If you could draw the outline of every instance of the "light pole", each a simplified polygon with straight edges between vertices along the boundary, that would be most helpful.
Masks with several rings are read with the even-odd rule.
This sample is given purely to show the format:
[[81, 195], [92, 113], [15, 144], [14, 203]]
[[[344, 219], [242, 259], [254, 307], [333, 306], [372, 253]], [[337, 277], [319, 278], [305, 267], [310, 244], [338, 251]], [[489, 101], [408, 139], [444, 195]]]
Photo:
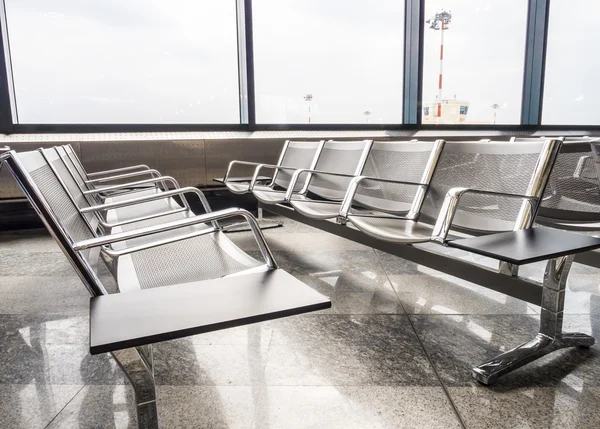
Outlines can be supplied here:
[[372, 113], [373, 112], [366, 110], [368, 111], [364, 111], [363, 113], [365, 116], [366, 122], [368, 125], [369, 121], [369, 117]]
[[304, 96], [304, 99], [307, 103], [308, 101], [308, 122], [310, 125], [311, 121], [311, 104], [313, 97], [313, 95], [312, 94], [308, 94]]
[[494, 126], [496, 123], [496, 117], [497, 111], [500, 107], [501, 106], [495, 103], [490, 107], [494, 110], [493, 121]]
[[438, 123], [441, 116], [442, 88], [443, 60], [444, 31], [448, 29], [448, 25], [450, 24], [452, 16], [449, 11], [442, 10], [441, 12], [437, 13], [430, 19], [425, 22], [430, 24], [430, 28], [434, 30], [440, 30], [441, 37], [440, 52], [440, 66], [438, 86], [438, 94], [437, 113]]

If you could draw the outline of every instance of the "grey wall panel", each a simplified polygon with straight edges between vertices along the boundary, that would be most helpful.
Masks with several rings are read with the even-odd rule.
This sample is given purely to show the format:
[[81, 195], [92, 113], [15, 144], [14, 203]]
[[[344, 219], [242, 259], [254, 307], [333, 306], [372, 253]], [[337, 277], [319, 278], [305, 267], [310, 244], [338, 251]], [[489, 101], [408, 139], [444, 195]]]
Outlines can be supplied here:
[[[206, 173], [209, 185], [214, 177], [223, 177], [231, 160], [241, 160], [272, 164], [277, 162], [285, 139], [240, 139], [238, 140], [207, 140], [205, 144], [206, 156]], [[241, 167], [238, 169], [234, 170], [234, 175], [244, 176], [245, 175], [251, 175], [254, 169], [250, 167]]]
[[92, 172], [124, 167], [139, 164], [145, 164], [159, 171], [164, 175], [173, 176], [181, 186], [200, 186], [206, 184], [205, 152], [204, 140], [147, 140], [145, 141], [86, 141], [81, 143], [81, 149], [82, 161], [87, 171]]
[[[0, 199], [19, 198], [26, 198], [16, 183], [12, 175], [7, 167], [3, 166], [0, 172]], [[13, 150], [19, 152], [35, 150], [41, 147], [47, 148], [54, 146], [60, 142], [51, 141], [47, 142], [33, 141], [26, 142], [20, 141], [11, 141], [6, 143]], [[79, 155], [80, 152], [80, 147], [78, 142], [71, 142], [74, 149]]]

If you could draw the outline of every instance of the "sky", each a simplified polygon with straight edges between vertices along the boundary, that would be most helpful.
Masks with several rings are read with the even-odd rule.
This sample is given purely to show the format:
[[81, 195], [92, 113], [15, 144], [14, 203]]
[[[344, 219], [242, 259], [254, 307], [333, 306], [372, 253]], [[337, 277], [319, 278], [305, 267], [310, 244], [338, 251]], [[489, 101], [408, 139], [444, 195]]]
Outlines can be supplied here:
[[[19, 123], [239, 123], [237, 30], [235, 0], [5, 0]], [[256, 107], [257, 123], [319, 123], [401, 123], [402, 113], [404, 30], [404, 0], [253, 0]], [[452, 21], [444, 36], [443, 98], [455, 98], [469, 102], [468, 122], [492, 123], [495, 103], [499, 105], [497, 123], [517, 124], [520, 119], [527, 10], [527, 0], [426, 0], [425, 19], [444, 9], [452, 13]], [[552, 0], [544, 98], [543, 122], [550, 124], [600, 124], [600, 116], [592, 101], [600, 96], [596, 75], [600, 64], [600, 56], [588, 54], [600, 45], [600, 32], [594, 30], [600, 6], [598, 0]], [[437, 94], [440, 32], [424, 27], [423, 102], [434, 102]], [[311, 93], [311, 103], [303, 98]]]

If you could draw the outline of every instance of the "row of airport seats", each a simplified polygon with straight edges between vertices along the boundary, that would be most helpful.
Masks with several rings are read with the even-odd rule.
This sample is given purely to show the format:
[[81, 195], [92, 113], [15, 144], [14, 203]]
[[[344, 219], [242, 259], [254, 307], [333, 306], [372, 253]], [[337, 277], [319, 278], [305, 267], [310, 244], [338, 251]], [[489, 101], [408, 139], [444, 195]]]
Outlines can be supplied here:
[[[0, 158], [3, 166], [7, 166], [93, 297], [90, 304], [90, 353], [111, 353], [132, 383], [138, 408], [138, 426], [145, 428], [158, 427], [151, 343], [327, 308], [331, 302], [281, 269], [277, 265], [255, 218], [247, 211], [235, 208], [213, 212], [202, 192], [192, 187], [180, 188], [176, 180], [144, 165], [88, 174], [69, 145], [27, 152], [5, 151]], [[474, 369], [474, 377], [486, 384], [540, 356], [561, 347], [590, 346], [595, 339], [582, 334], [561, 334], [561, 322], [563, 291], [574, 253], [600, 245], [600, 240], [567, 245], [573, 235], [559, 241], [561, 249], [537, 251], [537, 260], [548, 259], [547, 276], [540, 285], [518, 278], [515, 266], [533, 260], [529, 257], [502, 259], [497, 272], [463, 261], [454, 261], [426, 246], [431, 242], [440, 250], [452, 245], [476, 233], [531, 226], [562, 141], [544, 140], [524, 144], [485, 142], [458, 143], [434, 142], [287, 142], [277, 165], [258, 165], [253, 178], [245, 183], [234, 180], [231, 167], [224, 182], [237, 193], [254, 192], [262, 206], [279, 209], [338, 229], [339, 233], [365, 237], [384, 250], [407, 257], [498, 290], [509, 287], [509, 294], [544, 306], [541, 329], [533, 345], [517, 348]], [[241, 250], [222, 233], [221, 220], [240, 216], [247, 222], [255, 238], [263, 260], [258, 260]], [[198, 215], [191, 211], [188, 196], [198, 198], [206, 213]], [[261, 173], [270, 168], [275, 174], [267, 181], [262, 180]], [[463, 241], [462, 247], [476, 254], [481, 251]], [[493, 245], [504, 240], [491, 233]], [[529, 237], [516, 240], [529, 243]]]
[[[286, 142], [277, 165], [254, 164], [256, 168], [252, 180], [243, 182], [236, 179], [233, 174], [237, 166], [252, 164], [241, 161], [231, 161], [223, 183], [235, 194], [252, 193], [263, 205], [288, 204], [298, 213], [314, 219], [334, 219], [341, 224], [349, 224], [374, 238], [401, 243], [411, 243], [427, 241], [445, 241], [447, 232], [434, 228], [448, 192], [454, 188], [463, 188], [459, 197], [465, 201], [452, 215], [454, 227], [476, 235], [531, 226], [538, 210], [538, 220], [545, 224], [578, 223], [587, 222], [586, 228], [600, 228], [600, 197], [598, 148], [593, 139], [566, 140], [555, 154], [547, 156], [548, 139], [513, 139], [509, 142], [492, 142], [488, 140], [473, 142], [421, 142], [417, 141], [389, 142], [360, 141], [356, 142]], [[535, 203], [526, 220], [522, 207], [524, 199]], [[267, 170], [271, 170], [273, 176], [266, 182], [257, 180]], [[546, 167], [540, 166], [542, 156], [548, 157]], [[588, 225], [593, 220], [599, 225]]]
[[[302, 142], [286, 141], [277, 165], [256, 164], [235, 160], [230, 163], [224, 183], [235, 194], [253, 193], [262, 209], [387, 252], [543, 307], [540, 330], [533, 340], [474, 368], [473, 375], [480, 383], [491, 384], [502, 376], [545, 354], [562, 347], [592, 345], [595, 339], [585, 335], [562, 333], [562, 316], [566, 279], [575, 254], [588, 252], [598, 247], [599, 239], [565, 232], [553, 206], [570, 207], [569, 196], [561, 194], [566, 182], [578, 182], [569, 186], [591, 188], [596, 194], [600, 188], [593, 155], [598, 153], [599, 145], [592, 138], [565, 142], [561, 139], [537, 139], [522, 141], [394, 141], [380, 142], [368, 140], [350, 142], [328, 141]], [[519, 276], [518, 266], [541, 261], [548, 261], [542, 283]], [[256, 168], [250, 180], [235, 177], [236, 168], [251, 164]], [[554, 229], [533, 227], [542, 206], [547, 220]], [[478, 264], [477, 256], [489, 257], [499, 262], [495, 269]], [[578, 164], [570, 168], [575, 157]], [[593, 207], [597, 215], [600, 204]]]
[[[278, 267], [254, 216], [238, 207], [213, 212], [203, 193], [194, 187], [181, 188], [174, 178], [163, 175], [145, 165], [93, 173], [86, 172], [72, 148], [68, 145], [19, 153], [7, 149], [0, 157], [1, 164], [8, 168], [92, 296], [90, 304], [90, 350], [92, 354], [111, 353], [131, 383], [135, 394], [138, 428], [157, 429], [159, 425], [154, 376], [152, 343], [329, 308], [331, 301]], [[221, 230], [219, 221], [240, 216], [249, 224], [263, 260], [256, 259], [236, 246]], [[198, 215], [191, 211], [187, 198], [191, 195], [200, 199], [206, 213]]]

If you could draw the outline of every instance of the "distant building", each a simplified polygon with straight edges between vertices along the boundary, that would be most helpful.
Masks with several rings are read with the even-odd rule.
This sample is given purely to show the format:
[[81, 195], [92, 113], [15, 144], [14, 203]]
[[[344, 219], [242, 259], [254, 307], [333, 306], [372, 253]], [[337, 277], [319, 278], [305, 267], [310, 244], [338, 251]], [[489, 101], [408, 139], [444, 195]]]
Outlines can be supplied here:
[[438, 102], [435, 102], [424, 104], [422, 112], [422, 124], [459, 124], [466, 123], [469, 106], [469, 102], [453, 99], [441, 100], [440, 108], [441, 112], [438, 118]]

